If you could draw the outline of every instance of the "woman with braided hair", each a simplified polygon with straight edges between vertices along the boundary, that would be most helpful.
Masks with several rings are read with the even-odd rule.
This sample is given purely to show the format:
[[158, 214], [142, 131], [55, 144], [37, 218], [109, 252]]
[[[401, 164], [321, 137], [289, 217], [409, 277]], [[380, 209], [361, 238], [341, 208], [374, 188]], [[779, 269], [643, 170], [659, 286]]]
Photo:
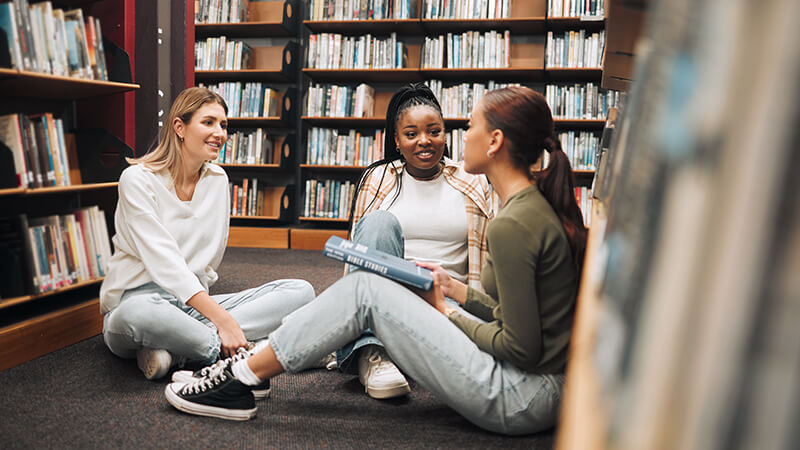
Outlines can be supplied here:
[[[310, 366], [325, 354], [371, 329], [395, 362], [419, 384], [477, 426], [495, 432], [514, 435], [532, 433], [552, 427], [557, 420], [586, 235], [574, 196], [571, 168], [553, 132], [553, 120], [544, 96], [528, 88], [514, 87], [488, 92], [474, 108], [464, 140], [464, 167], [468, 172], [486, 174], [503, 205], [486, 229], [488, 255], [480, 276], [485, 293], [456, 280], [438, 264], [418, 262], [434, 272], [434, 289], [420, 293], [381, 276], [363, 271], [350, 272], [311, 302], [288, 316], [285, 322], [269, 336], [269, 344], [253, 356], [225, 367], [220, 366], [193, 384], [168, 384], [165, 393], [168, 401], [179, 410], [194, 414], [244, 420], [256, 414], [255, 404], [248, 388], [286, 371], [296, 372]], [[550, 165], [537, 174], [530, 169], [546, 150], [550, 153]], [[446, 297], [456, 300], [456, 306], [446, 301]]]

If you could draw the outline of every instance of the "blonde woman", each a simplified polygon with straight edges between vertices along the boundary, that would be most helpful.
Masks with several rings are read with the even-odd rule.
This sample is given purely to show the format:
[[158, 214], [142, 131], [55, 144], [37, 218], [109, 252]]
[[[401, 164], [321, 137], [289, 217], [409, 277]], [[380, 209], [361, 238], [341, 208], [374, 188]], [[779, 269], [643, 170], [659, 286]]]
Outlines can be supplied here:
[[[123, 172], [119, 181], [119, 197], [115, 215], [116, 233], [112, 239], [114, 250], [100, 294], [100, 306], [104, 319], [103, 335], [105, 343], [114, 354], [124, 358], [137, 358], [138, 365], [148, 380], [164, 377], [173, 368], [188, 360], [210, 365], [221, 358], [234, 356], [251, 341], [262, 339], [279, 326], [283, 317], [313, 299], [314, 291], [310, 284], [301, 280], [279, 280], [234, 294], [209, 295], [208, 289], [218, 278], [216, 270], [223, 257], [229, 230], [229, 200], [228, 178], [224, 170], [213, 163], [227, 138], [227, 105], [221, 96], [205, 88], [189, 88], [180, 93], [174, 102], [156, 148], [142, 157], [128, 160], [132, 165]], [[259, 398], [268, 395], [268, 382], [252, 390]]]

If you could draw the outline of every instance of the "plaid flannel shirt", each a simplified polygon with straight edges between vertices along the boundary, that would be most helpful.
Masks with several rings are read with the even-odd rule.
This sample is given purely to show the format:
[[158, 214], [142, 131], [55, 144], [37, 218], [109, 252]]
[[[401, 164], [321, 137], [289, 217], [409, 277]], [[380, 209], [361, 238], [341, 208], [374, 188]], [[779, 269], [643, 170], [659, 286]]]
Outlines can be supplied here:
[[[458, 191], [464, 194], [467, 216], [468, 238], [468, 285], [481, 291], [480, 272], [484, 264], [487, 252], [486, 241], [486, 231], [488, 222], [494, 215], [494, 196], [484, 175], [468, 174], [463, 168], [461, 164], [445, 158], [445, 166], [443, 172], [446, 182]], [[363, 183], [357, 194], [355, 208], [353, 216], [353, 230], [356, 224], [365, 214], [378, 209], [383, 202], [392, 192], [396, 183], [396, 174], [404, 172], [404, 164], [397, 160], [381, 166], [377, 166]]]

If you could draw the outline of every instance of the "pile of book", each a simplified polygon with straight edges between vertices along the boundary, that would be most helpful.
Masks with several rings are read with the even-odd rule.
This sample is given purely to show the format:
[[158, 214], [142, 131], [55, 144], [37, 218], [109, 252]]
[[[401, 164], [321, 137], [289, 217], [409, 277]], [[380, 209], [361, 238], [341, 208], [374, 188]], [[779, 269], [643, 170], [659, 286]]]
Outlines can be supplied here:
[[273, 117], [281, 115], [279, 97], [279, 93], [275, 89], [268, 87], [260, 82], [236, 82], [223, 82], [207, 85], [200, 83], [199, 86], [207, 88], [217, 93], [223, 97], [228, 107], [228, 117], [236, 118], [241, 117]]
[[70, 167], [77, 168], [77, 155], [66, 146], [63, 121], [53, 117], [52, 113], [36, 114], [35, 115], [11, 114], [0, 116], [0, 141], [12, 151], [18, 187], [31, 188], [61, 186], [70, 186], [73, 182], [70, 175]]
[[464, 118], [468, 117], [474, 107], [486, 92], [511, 86], [519, 86], [519, 83], [499, 83], [492, 81], [485, 83], [463, 83], [445, 88], [442, 88], [442, 80], [429, 80], [425, 82], [431, 89], [439, 100], [444, 117], [449, 118]]
[[273, 163], [273, 143], [266, 129], [260, 128], [253, 130], [242, 130], [229, 134], [226, 142], [218, 155], [216, 162], [219, 164], [269, 164]]
[[416, 0], [389, 0], [353, 1], [310, 0], [309, 9], [310, 20], [346, 20], [369, 19], [409, 19], [415, 16]]
[[195, 70], [240, 70], [249, 68], [250, 60], [252, 53], [252, 49], [247, 43], [240, 41], [228, 40], [226, 36], [210, 37], [203, 41], [195, 41]]
[[312, 127], [308, 132], [307, 163], [317, 165], [358, 166], [364, 166], [383, 158], [383, 152], [384, 134], [383, 130], [375, 130], [372, 135], [364, 135], [359, 131], [351, 129], [345, 134], [336, 129]]
[[376, 38], [369, 34], [358, 36], [344, 36], [334, 33], [313, 34], [309, 36], [306, 67], [318, 69], [389, 69], [407, 67], [407, 50], [402, 42], [397, 40], [396, 32], [392, 32], [389, 38], [383, 39]]
[[206, 23], [210, 24], [219, 23], [240, 23], [247, 20], [247, 0], [195, 0], [195, 23]]
[[52, 2], [46, 1], [30, 5], [27, 0], [13, 0], [12, 2], [0, 3], [0, 31], [4, 32], [10, 55], [11, 68], [28, 71], [89, 79], [108, 80], [107, 69], [100, 20], [91, 16], [84, 18], [81, 8], [66, 11], [53, 7]]
[[309, 217], [342, 219], [348, 219], [349, 215], [352, 197], [355, 186], [349, 181], [307, 179], [305, 184], [304, 205], [304, 216]]
[[459, 34], [448, 33], [431, 38], [425, 37], [421, 60], [421, 67], [426, 68], [505, 68], [510, 66], [510, 32], [507, 30], [503, 32], [491, 31], [481, 33], [477, 31], [469, 31]]
[[552, 112], [553, 118], [564, 119], [603, 119], [607, 116], [609, 108], [618, 107], [620, 100], [620, 91], [608, 90], [603, 90], [593, 83], [584, 84], [558, 85], [550, 84], [545, 87], [545, 96]]
[[306, 115], [316, 117], [374, 117], [374, 88], [362, 83], [355, 88], [348, 86], [310, 84], [307, 92]]
[[12, 272], [10, 282], [2, 289], [2, 296], [9, 297], [39, 294], [104, 276], [106, 266], [111, 256], [110, 241], [104, 212], [95, 206], [77, 210], [70, 214], [33, 218], [21, 215], [0, 218], [0, 247], [6, 250], [0, 253], [4, 259], [3, 265], [11, 268]]
[[512, 4], [511, 0], [423, 0], [422, 9], [423, 18], [428, 19], [487, 19], [510, 18]]
[[230, 182], [229, 185], [231, 197], [231, 207], [230, 211], [232, 216], [264, 216], [264, 196], [267, 186], [262, 182], [260, 188], [258, 178], [245, 178], [240, 182]]
[[605, 41], [605, 32], [601, 31], [587, 36], [585, 30], [572, 31], [564, 31], [563, 36], [555, 36], [551, 30], [547, 32], [545, 64], [549, 68], [601, 68]]
[[595, 17], [602, 18], [605, 13], [604, 6], [606, 0], [547, 0], [547, 17], [580, 17], [584, 18], [589, 17]]

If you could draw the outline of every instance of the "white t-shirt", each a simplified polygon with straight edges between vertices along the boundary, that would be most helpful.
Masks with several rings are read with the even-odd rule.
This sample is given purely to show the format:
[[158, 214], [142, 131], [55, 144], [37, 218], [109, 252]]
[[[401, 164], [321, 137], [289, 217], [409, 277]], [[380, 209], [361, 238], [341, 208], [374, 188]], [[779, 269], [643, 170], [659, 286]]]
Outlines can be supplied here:
[[466, 282], [468, 269], [467, 248], [467, 218], [464, 194], [452, 187], [442, 175], [431, 181], [420, 181], [409, 175], [407, 169], [402, 176], [402, 188], [398, 197], [392, 202], [396, 189], [388, 195], [379, 208], [390, 212], [398, 219], [403, 231], [405, 243], [405, 259], [413, 261], [425, 261], [438, 263], [455, 278], [462, 282]]
[[166, 171], [154, 172], [140, 164], [124, 169], [119, 181], [119, 198], [115, 214], [116, 233], [113, 237], [114, 253], [110, 260], [100, 294], [101, 313], [105, 314], [118, 306], [123, 292], [149, 282], [154, 282], [184, 303], [199, 291], [208, 289], [218, 278], [216, 269], [221, 261], [226, 247], [229, 225], [228, 177], [223, 169], [213, 164], [205, 164], [190, 202], [184, 202], [177, 197], [170, 175]]

